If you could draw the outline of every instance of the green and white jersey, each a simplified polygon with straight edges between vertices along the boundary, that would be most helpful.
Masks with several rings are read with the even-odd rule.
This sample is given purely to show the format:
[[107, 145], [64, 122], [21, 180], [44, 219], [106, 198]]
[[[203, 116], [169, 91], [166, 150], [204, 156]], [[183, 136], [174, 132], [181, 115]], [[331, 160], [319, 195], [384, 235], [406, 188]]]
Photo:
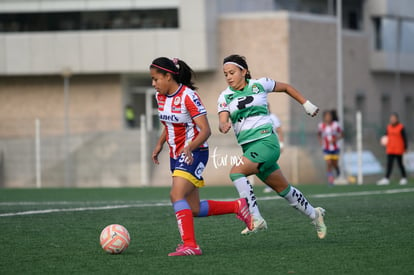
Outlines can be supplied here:
[[252, 79], [248, 80], [248, 84], [240, 91], [235, 90], [229, 87], [220, 94], [218, 101], [218, 112], [229, 112], [232, 124], [237, 140], [240, 145], [264, 138], [271, 135], [273, 127], [272, 121], [269, 115], [267, 96], [269, 92], [272, 92], [276, 84], [274, 80], [267, 78], [261, 78], [259, 79]]

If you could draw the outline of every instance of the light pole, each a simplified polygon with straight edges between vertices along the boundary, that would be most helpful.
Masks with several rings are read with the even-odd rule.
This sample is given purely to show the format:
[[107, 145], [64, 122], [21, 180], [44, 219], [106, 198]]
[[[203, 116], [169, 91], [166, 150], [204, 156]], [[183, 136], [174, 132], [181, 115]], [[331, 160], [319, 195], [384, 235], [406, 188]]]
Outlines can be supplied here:
[[336, 58], [337, 64], [337, 107], [338, 115], [340, 119], [340, 125], [343, 130], [344, 125], [343, 120], [344, 122], [343, 89], [343, 52], [342, 45], [343, 41], [342, 36], [342, 0], [337, 0], [336, 13], [337, 13], [336, 32], [336, 38], [337, 54]]
[[70, 86], [70, 77], [72, 76], [72, 72], [70, 67], [64, 67], [61, 72], [62, 78], [63, 76], [64, 104], [64, 152], [65, 156], [64, 161], [64, 187], [71, 187], [71, 171], [70, 150], [70, 135], [69, 114], [70, 96], [69, 92]]
[[[342, 130], [344, 133], [344, 116], [343, 93], [343, 52], [342, 45], [343, 41], [342, 36], [342, 0], [336, 0], [336, 20], [337, 18], [336, 27], [336, 54], [337, 76], [337, 110], [339, 119], [339, 123]], [[343, 140], [340, 140], [339, 143], [342, 151], [340, 154], [339, 162], [338, 164], [342, 172], [340, 177], [335, 181], [339, 184], [343, 184], [347, 183], [345, 177], [343, 177], [344, 173], [344, 168], [342, 155], [344, 144]]]

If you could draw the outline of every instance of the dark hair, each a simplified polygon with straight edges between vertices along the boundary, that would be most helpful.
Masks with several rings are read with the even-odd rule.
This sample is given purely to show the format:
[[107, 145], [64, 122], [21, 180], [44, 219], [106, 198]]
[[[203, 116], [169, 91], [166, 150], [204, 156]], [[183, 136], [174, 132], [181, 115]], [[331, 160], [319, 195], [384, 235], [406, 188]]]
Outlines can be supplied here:
[[332, 120], [335, 121], [339, 122], [338, 114], [337, 113], [336, 109], [332, 109], [331, 112]]
[[192, 78], [195, 77], [194, 71], [183, 61], [175, 58], [173, 60], [166, 57], [161, 57], [154, 59], [150, 67], [151, 68], [156, 69], [158, 73], [165, 75], [169, 73], [177, 83], [180, 83], [188, 87], [193, 90], [197, 90], [197, 87], [195, 87]]
[[247, 80], [252, 78], [251, 74], [248, 68], [247, 62], [245, 57], [240, 55], [234, 54], [224, 58], [223, 63], [223, 65], [228, 62], [233, 62], [239, 65], [245, 69], [247, 70], [247, 72], [245, 76], [246, 81]]
[[392, 112], [390, 116], [395, 116], [396, 117], [398, 122], [399, 122], [399, 114], [396, 112]]

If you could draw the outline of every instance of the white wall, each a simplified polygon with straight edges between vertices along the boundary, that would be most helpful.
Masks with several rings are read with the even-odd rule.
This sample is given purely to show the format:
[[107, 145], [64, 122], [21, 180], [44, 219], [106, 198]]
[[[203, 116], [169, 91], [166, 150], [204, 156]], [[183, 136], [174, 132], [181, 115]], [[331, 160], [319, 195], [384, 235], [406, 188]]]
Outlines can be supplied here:
[[157, 8], [178, 7], [180, 0], [105, 0], [1, 0], [0, 11], [3, 12], [15, 12], [22, 11], [27, 12], [56, 11], [67, 11], [90, 10], [126, 9], [139, 8]]
[[76, 73], [99, 73], [147, 71], [148, 65], [155, 56], [178, 56], [181, 50], [180, 31], [176, 30], [154, 30], [150, 31], [140, 30], [129, 30], [125, 31], [64, 32], [52, 33], [19, 33], [0, 35], [0, 74], [7, 75], [32, 74], [51, 74], [60, 73], [62, 68], [68, 66]]
[[[153, 2], [163, 7], [174, 5], [178, 6], [179, 14], [179, 29], [148, 29], [51, 32], [0, 33], [0, 75], [26, 75], [59, 74], [63, 67], [70, 67], [75, 74], [92, 73], [147, 73], [148, 66], [153, 59], [160, 56], [178, 57], [188, 62], [196, 71], [209, 71], [215, 69], [216, 51], [216, 15], [215, 2], [207, 0], [159, 0]], [[59, 4], [54, 1], [31, 1], [8, 0], [0, 6], [0, 11], [11, 10], [34, 10], [67, 9], [71, 7], [86, 10], [99, 4], [108, 8], [148, 6], [151, 1], [143, 0], [120, 1], [98, 0], [59, 1]]]

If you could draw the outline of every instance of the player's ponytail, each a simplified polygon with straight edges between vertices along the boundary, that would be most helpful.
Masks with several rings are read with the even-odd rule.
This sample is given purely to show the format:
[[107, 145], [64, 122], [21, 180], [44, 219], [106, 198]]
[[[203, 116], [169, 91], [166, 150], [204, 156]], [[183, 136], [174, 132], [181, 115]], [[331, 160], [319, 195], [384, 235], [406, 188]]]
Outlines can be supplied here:
[[227, 63], [236, 63], [234, 64], [242, 70], [245, 69], [247, 70], [245, 77], [246, 81], [247, 80], [252, 78], [250, 71], [249, 71], [247, 62], [245, 57], [237, 54], [233, 54], [224, 58], [223, 63], [223, 65]]
[[159, 57], [154, 60], [150, 66], [150, 68], [156, 69], [160, 73], [164, 75], [168, 73], [172, 75], [173, 79], [178, 83], [180, 83], [188, 87], [193, 90], [198, 89], [194, 85], [192, 79], [195, 74], [191, 68], [183, 61], [178, 59], [179, 58], [170, 59], [166, 57]]
[[177, 82], [185, 85], [191, 89], [193, 90], [197, 90], [197, 87], [194, 86], [194, 81], [193, 83], [192, 79], [195, 75], [194, 71], [183, 61], [179, 59], [173, 59], [174, 63], [178, 66], [178, 77]]

